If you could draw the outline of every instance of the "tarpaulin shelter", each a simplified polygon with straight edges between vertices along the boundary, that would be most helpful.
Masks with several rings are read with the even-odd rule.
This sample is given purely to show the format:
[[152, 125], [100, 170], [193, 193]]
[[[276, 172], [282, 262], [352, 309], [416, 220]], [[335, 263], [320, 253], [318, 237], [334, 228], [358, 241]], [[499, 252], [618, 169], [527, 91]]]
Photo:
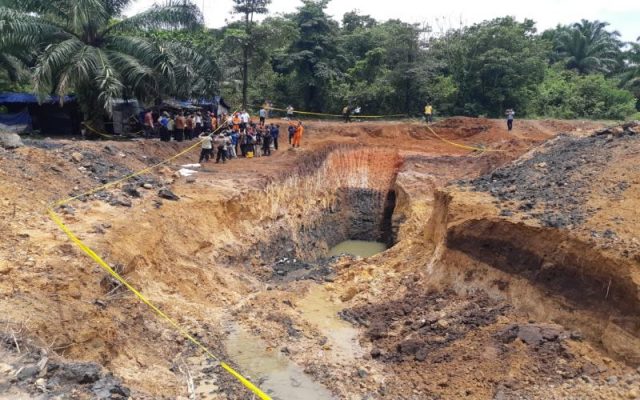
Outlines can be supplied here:
[[0, 114], [0, 123], [10, 126], [19, 126], [24, 125], [27, 130], [37, 130], [46, 135], [79, 135], [82, 118], [82, 114], [75, 96], [64, 96], [62, 103], [59, 96], [50, 96], [40, 101], [36, 95], [30, 93], [0, 92], [0, 106], [6, 107], [8, 113]]

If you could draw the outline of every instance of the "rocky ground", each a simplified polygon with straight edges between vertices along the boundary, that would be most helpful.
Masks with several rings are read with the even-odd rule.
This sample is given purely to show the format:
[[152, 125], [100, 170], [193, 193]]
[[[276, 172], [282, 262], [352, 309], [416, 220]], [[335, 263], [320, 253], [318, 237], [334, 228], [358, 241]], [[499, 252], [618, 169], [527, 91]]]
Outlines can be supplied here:
[[[432, 125], [447, 140], [500, 152], [471, 152], [436, 139], [421, 123], [308, 123], [302, 150], [281, 149], [274, 156], [199, 167], [191, 178], [177, 172], [197, 157], [196, 151], [123, 184], [85, 195], [88, 189], [157, 163], [181, 150], [185, 145], [153, 141], [91, 142], [68, 140], [29, 140], [0, 149], [0, 333], [0, 398], [124, 398], [159, 399], [190, 398], [251, 399], [247, 391], [94, 265], [45, 217], [46, 204], [67, 196], [81, 196], [60, 210], [69, 226], [135, 286], [222, 358], [243, 370], [228, 339], [240, 327], [268, 354], [277, 354], [340, 399], [475, 399], [638, 398], [640, 378], [632, 348], [640, 336], [634, 288], [638, 281], [637, 239], [638, 143], [634, 124], [604, 131], [601, 124], [577, 121], [519, 121], [511, 135], [500, 120], [453, 118]], [[376, 238], [385, 232], [395, 238], [395, 247], [372, 258], [321, 257], [331, 244], [370, 229]], [[552, 282], [560, 282], [568, 265], [586, 274], [569, 287], [538, 279], [559, 270]], [[582, 244], [590, 251], [591, 264], [571, 261]], [[299, 378], [291, 377], [289, 399], [304, 385]], [[524, 259], [542, 260], [532, 273]], [[269, 384], [268, 376], [250, 376], [259, 384]], [[573, 293], [595, 294], [582, 302]], [[391, 197], [395, 203], [393, 215], [386, 215]]]

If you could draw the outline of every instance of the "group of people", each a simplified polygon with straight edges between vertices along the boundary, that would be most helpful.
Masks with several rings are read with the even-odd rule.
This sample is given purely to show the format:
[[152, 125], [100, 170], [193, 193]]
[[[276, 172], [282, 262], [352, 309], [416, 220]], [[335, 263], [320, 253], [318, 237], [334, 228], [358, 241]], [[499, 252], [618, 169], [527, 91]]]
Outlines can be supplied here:
[[[219, 129], [201, 133], [198, 138], [202, 140], [202, 146], [199, 163], [207, 162], [215, 157], [216, 163], [224, 163], [228, 160], [241, 157], [250, 158], [268, 156], [279, 149], [280, 125], [274, 123], [266, 124], [267, 112], [262, 108], [259, 112], [259, 123], [254, 122], [248, 112], [244, 111], [221, 117]], [[288, 131], [289, 137], [289, 143], [291, 147], [300, 147], [304, 128], [301, 121], [289, 121]]]
[[358, 106], [353, 107], [353, 106], [348, 105], [343, 108], [342, 113], [344, 120], [345, 124], [346, 123], [352, 122], [351, 117], [352, 115], [356, 117], [361, 113], [361, 108], [362, 107]]
[[172, 138], [176, 141], [180, 142], [197, 138], [202, 132], [210, 132], [216, 130], [220, 123], [220, 119], [214, 114], [208, 111], [200, 112], [186, 113], [182, 111], [176, 114], [171, 114], [166, 111], [155, 117], [151, 110], [147, 110], [144, 115], [144, 138], [150, 138], [159, 136], [161, 141], [169, 142]]

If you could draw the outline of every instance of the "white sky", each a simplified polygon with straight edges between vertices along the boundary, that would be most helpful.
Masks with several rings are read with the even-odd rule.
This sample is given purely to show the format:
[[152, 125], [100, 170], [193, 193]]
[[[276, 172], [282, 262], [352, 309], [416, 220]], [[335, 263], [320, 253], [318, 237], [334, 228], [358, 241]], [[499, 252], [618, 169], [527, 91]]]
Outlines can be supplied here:
[[[385, 20], [395, 18], [408, 22], [427, 22], [435, 26], [436, 18], [447, 21], [455, 21], [454, 26], [458, 25], [460, 20], [468, 24], [507, 15], [515, 16], [519, 21], [528, 18], [535, 20], [540, 31], [558, 24], [567, 24], [583, 19], [608, 21], [612, 28], [619, 31], [624, 41], [633, 41], [640, 36], [640, 0], [540, 0], [530, 1], [482, 0], [442, 0], [433, 2], [421, 0], [332, 0], [326, 11], [339, 21], [344, 13], [356, 9], [363, 14], [368, 14], [378, 20]], [[194, 0], [204, 11], [206, 25], [210, 27], [219, 27], [225, 24], [225, 20], [235, 18], [230, 14], [233, 0]], [[273, 0], [270, 9], [271, 13], [292, 12], [303, 3], [299, 0]], [[144, 10], [157, 0], [136, 0], [127, 11], [128, 15]]]

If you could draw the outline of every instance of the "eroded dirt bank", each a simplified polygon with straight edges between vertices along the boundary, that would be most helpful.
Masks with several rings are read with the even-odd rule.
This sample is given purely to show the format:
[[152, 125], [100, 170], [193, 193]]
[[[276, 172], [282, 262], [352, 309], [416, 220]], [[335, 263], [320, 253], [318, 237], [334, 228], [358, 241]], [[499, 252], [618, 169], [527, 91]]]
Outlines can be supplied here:
[[[583, 184], [574, 214], [585, 204], [596, 204], [569, 228], [544, 227], [544, 218], [528, 215], [520, 200], [482, 186], [484, 177], [534, 148], [564, 130], [577, 139], [597, 127], [581, 123], [526, 121], [510, 136], [499, 121], [456, 118], [439, 123], [433, 128], [452, 141], [503, 150], [498, 153], [470, 153], [436, 140], [419, 124], [310, 124], [303, 151], [280, 150], [273, 157], [203, 166], [193, 181], [174, 175], [186, 157], [126, 186], [84, 198], [63, 211], [70, 226], [142, 291], [218, 354], [230, 357], [229, 337], [240, 328], [261, 341], [266, 352], [279, 353], [338, 398], [497, 398], [632, 397], [640, 384], [634, 350], [638, 339], [638, 267], [632, 246], [637, 236], [629, 208], [637, 186], [636, 142], [627, 134], [603, 138], [613, 149], [592, 159], [586, 145], [582, 156], [591, 167], [589, 179], [567, 179]], [[4, 351], [0, 392], [12, 399], [75, 393], [76, 398], [188, 398], [190, 380], [199, 398], [251, 398], [247, 391], [223, 373], [70, 245], [42, 214], [45, 203], [164, 159], [178, 150], [176, 144], [43, 141], [1, 155], [3, 233], [0, 263]], [[395, 245], [384, 253], [365, 260], [348, 257], [324, 259], [327, 249], [346, 239], [380, 240]], [[614, 181], [600, 187], [598, 177], [614, 179], [609, 170], [621, 167], [627, 165], [624, 190]], [[618, 217], [617, 242], [591, 232], [605, 232], [603, 220]], [[156, 193], [165, 186], [181, 197], [177, 202], [160, 199]], [[560, 170], [547, 159], [534, 162], [533, 167]], [[487, 182], [513, 178], [516, 172], [501, 172]], [[522, 192], [539, 177], [515, 185]], [[605, 200], [621, 202], [603, 212]], [[531, 153], [524, 160], [547, 156]]]

